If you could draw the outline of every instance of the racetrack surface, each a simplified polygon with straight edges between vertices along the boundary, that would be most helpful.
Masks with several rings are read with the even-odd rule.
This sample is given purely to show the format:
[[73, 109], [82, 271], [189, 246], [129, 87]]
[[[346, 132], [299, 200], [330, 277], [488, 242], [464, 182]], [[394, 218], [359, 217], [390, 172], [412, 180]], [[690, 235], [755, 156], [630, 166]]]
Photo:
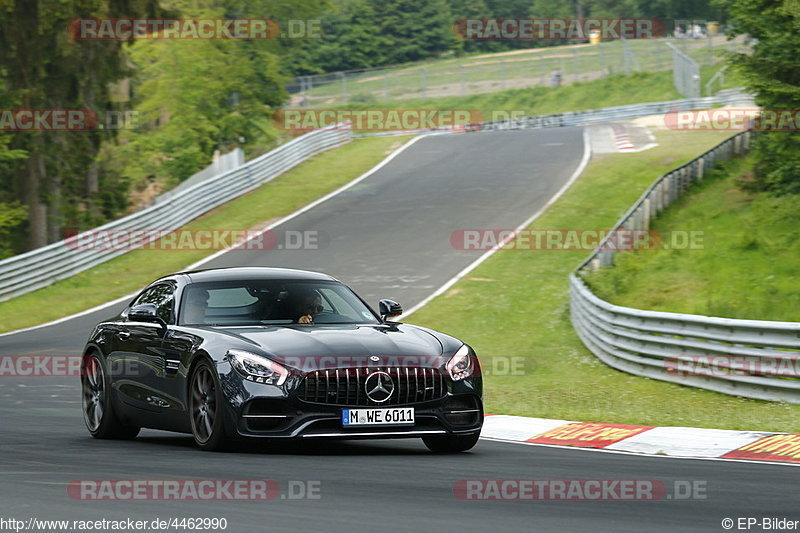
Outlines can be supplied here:
[[[584, 155], [582, 128], [556, 129], [432, 136], [421, 139], [368, 178], [273, 230], [279, 241], [273, 249], [231, 251], [205, 264], [200, 268], [232, 266], [276, 266], [320, 271], [333, 275], [352, 287], [376, 309], [378, 298], [396, 298], [407, 310], [425, 298], [480, 256], [482, 252], [454, 250], [450, 243], [451, 232], [463, 229], [513, 229], [542, 207], [569, 179]], [[94, 324], [119, 312], [125, 305], [120, 304], [46, 328], [0, 337], [0, 354], [49, 353], [79, 353]], [[317, 237], [320, 243], [316, 249], [279, 249], [287, 231]]]
[[[76, 378], [1, 378], [0, 383], [0, 517], [84, 520], [108, 518], [226, 517], [229, 531], [528, 531], [719, 531], [723, 517], [791, 516], [796, 472], [790, 468], [772, 465], [644, 457], [482, 441], [470, 453], [448, 456], [430, 454], [420, 441], [307, 442], [270, 445], [249, 442], [228, 455], [196, 451], [191, 437], [147, 430], [132, 443], [91, 440], [81, 418], [79, 384]], [[422, 139], [366, 180], [289, 221], [279, 230], [318, 231], [328, 240], [320, 250], [243, 251], [222, 255], [203, 267], [242, 265], [287, 266], [328, 272], [351, 285], [373, 305], [379, 297], [395, 298], [410, 309], [478, 257], [477, 253], [452, 250], [449, 240], [452, 231], [467, 228], [514, 228], [544, 205], [567, 181], [583, 157], [582, 132], [577, 128], [427, 137]], [[452, 491], [457, 480], [478, 478], [593, 479], [655, 479], [670, 485], [676, 480], [700, 481], [706, 488], [706, 499], [620, 502], [480, 502], [458, 500]], [[289, 481], [319, 482], [319, 499], [260, 502], [96, 502], [71, 500], [66, 485], [79, 479], [186, 479], [275, 479], [285, 492]], [[0, 338], [0, 354], [79, 354], [93, 324], [117, 312], [117, 305], [66, 322]]]

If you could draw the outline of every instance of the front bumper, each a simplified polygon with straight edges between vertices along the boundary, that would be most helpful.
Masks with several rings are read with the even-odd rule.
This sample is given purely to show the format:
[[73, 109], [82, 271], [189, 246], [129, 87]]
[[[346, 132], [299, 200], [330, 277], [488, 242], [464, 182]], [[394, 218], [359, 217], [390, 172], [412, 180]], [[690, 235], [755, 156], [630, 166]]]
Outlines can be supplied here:
[[[386, 405], [338, 405], [309, 402], [301, 399], [298, 390], [302, 378], [291, 379], [283, 386], [264, 385], [245, 380], [232, 370], [228, 372], [220, 372], [223, 390], [227, 398], [226, 423], [230, 434], [242, 437], [267, 438], [327, 438], [350, 439], [379, 438], [409, 438], [433, 435], [471, 435], [480, 432], [483, 423], [482, 384], [480, 377], [468, 378], [457, 382], [447, 381], [447, 391], [442, 397], [434, 400]], [[342, 427], [342, 409], [350, 408], [367, 409], [384, 407], [413, 407], [415, 411], [415, 424], [402, 426], [366, 426]]]

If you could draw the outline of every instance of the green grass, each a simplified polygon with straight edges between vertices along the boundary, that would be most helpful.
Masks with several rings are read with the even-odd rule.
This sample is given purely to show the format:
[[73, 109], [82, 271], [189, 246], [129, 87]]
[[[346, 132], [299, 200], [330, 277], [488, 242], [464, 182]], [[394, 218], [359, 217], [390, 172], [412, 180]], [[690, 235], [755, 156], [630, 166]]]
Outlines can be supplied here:
[[[498, 371], [485, 378], [486, 412], [582, 421], [800, 432], [800, 406], [740, 398], [634, 376], [611, 369], [593, 356], [578, 339], [569, 321], [568, 273], [589, 253], [582, 251], [507, 251], [501, 250], [442, 295], [410, 317], [411, 322], [439, 329], [464, 339], [474, 347], [491, 371], [500, 357], [521, 357], [523, 371], [505, 375]], [[656, 131], [659, 147], [636, 154], [611, 154], [596, 157], [573, 187], [531, 226], [538, 229], [609, 229], [652, 181], [663, 173], [696, 156], [726, 137], [723, 132], [694, 132]]]
[[800, 321], [800, 225], [800, 197], [793, 195], [779, 197], [745, 192], [738, 184], [751, 179], [753, 157], [735, 160], [692, 188], [687, 195], [659, 216], [652, 227], [669, 243], [671, 235], [698, 232], [694, 246], [619, 254], [615, 260], [618, 266], [593, 273], [586, 278], [598, 296], [617, 304], [647, 309], [737, 318], [788, 321]]
[[[479, 111], [485, 120], [503, 120], [509, 117], [508, 112], [514, 112], [516, 116], [538, 115], [625, 105], [636, 103], [656, 102], [683, 98], [673, 85], [671, 72], [636, 72], [629, 75], [616, 75], [590, 82], [580, 82], [556, 88], [546, 87], [536, 87], [525, 89], [514, 89], [461, 97], [415, 99], [356, 103], [334, 106], [340, 109], [374, 109], [378, 107], [385, 109], [454, 109]], [[723, 88], [742, 86], [742, 80], [732, 74], [726, 77]], [[702, 74], [705, 80], [720, 67], [703, 67]]]
[[[392, 150], [400, 146], [408, 137], [360, 138], [345, 146], [322, 153], [250, 193], [223, 205], [186, 225], [185, 229], [243, 230], [263, 225], [267, 221], [287, 215], [313, 200], [347, 183], [380, 162]], [[158, 277], [180, 270], [217, 250], [182, 250], [165, 253], [154, 250], [136, 250], [50, 286], [0, 303], [0, 331], [5, 332], [46, 322], [107, 302], [135, 291]]]
[[[561, 70], [564, 84], [595, 79], [625, 72], [624, 51], [626, 45], [619, 41], [608, 41], [595, 46], [585, 44], [560, 46], [489, 54], [478, 54], [427, 61], [357, 73], [348, 73], [344, 81], [334, 73], [315, 80], [316, 85], [306, 94], [314, 107], [328, 107], [332, 104], [366, 99], [389, 100], [404, 100], [422, 97], [488, 93], [514, 87], [549, 86], [551, 73], [555, 69]], [[627, 67], [642, 71], [664, 71], [672, 69], [672, 53], [663, 40], [631, 40], [626, 43], [632, 53], [633, 61]], [[672, 41], [675, 45], [691, 56], [701, 65], [719, 64], [722, 50], [742, 50], [742, 41], [727, 42], [724, 37], [717, 37], [711, 49], [706, 40], [688, 40]], [[328, 83], [322, 83], [321, 78], [327, 78]]]

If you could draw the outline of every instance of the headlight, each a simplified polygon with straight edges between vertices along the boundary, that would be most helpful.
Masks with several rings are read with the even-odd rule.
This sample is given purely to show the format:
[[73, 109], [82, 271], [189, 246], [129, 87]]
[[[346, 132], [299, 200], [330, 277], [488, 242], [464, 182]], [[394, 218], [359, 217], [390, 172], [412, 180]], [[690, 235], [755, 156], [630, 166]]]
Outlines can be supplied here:
[[462, 346], [448, 362], [445, 367], [453, 380], [458, 381], [466, 378], [473, 374], [474, 367], [469, 348], [466, 344]]
[[228, 350], [227, 356], [233, 366], [244, 378], [254, 382], [281, 386], [285, 382], [288, 376], [288, 370], [281, 365], [262, 356], [240, 350]]

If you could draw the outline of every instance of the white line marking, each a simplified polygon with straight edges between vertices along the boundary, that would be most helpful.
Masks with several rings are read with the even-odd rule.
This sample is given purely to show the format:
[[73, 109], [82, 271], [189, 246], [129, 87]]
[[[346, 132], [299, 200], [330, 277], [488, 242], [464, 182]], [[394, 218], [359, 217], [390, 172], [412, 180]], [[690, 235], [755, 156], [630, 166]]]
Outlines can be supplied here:
[[4, 333], [0, 333], [0, 337], [8, 336], [54, 325], [90, 314], [100, 310], [120, 303], [134, 297], [140, 291], [136, 291], [106, 303], [94, 307], [74, 314], [45, 323]]
[[570, 178], [554, 196], [550, 198], [546, 204], [520, 225], [505, 239], [500, 243], [483, 254], [476, 260], [458, 273], [433, 293], [411, 308], [398, 318], [403, 320], [427, 304], [432, 300], [445, 292], [457, 282], [485, 261], [500, 249], [520, 231], [526, 228], [540, 216], [567, 191], [583, 172], [591, 156], [591, 145], [588, 137], [587, 128], [584, 128], [582, 134], [584, 146], [584, 154], [578, 166]]
[[520, 441], [513, 441], [480, 436], [480, 439], [489, 441], [534, 446], [589, 452], [598, 452], [650, 458], [690, 460], [725, 462], [733, 462], [748, 463], [762, 465], [800, 467], [800, 464], [795, 463], [783, 462], [761, 461], [745, 459], [734, 459], [718, 457], [695, 457], [681, 456], [659, 455], [649, 455], [638, 453], [618, 450], [576, 447], [536, 443]]
[[[416, 142], [427, 136], [424, 135], [413, 138], [388, 156], [375, 166], [357, 178], [337, 189], [310, 203], [270, 225], [259, 232], [252, 235], [246, 242], [247, 242], [268, 231], [277, 227], [302, 214], [345, 191], [367, 178], [382, 168], [397, 156]], [[185, 268], [184, 270], [193, 270], [231, 251], [234, 246], [221, 250]], [[246, 243], [237, 243], [234, 248], [239, 248], [246, 247]]]
[[641, 152], [652, 148], [658, 146], [658, 143], [649, 143], [641, 147], [629, 150], [625, 150], [628, 152]]
[[[365, 173], [339, 188], [310, 203], [270, 225], [259, 233], [262, 233], [274, 228], [294, 218], [327, 200], [341, 193], [365, 179], [379, 170], [404, 151], [418, 141], [427, 135], [423, 135], [411, 139]], [[121, 297], [114, 300], [74, 314], [45, 323], [4, 333], [0, 333], [0, 337], [12, 335], [55, 325], [96, 312], [105, 308], [113, 306], [134, 297], [140, 291], [137, 291]], [[181, 270], [192, 270], [232, 250], [233, 246], [217, 252]], [[240, 248], [243, 244], [237, 243], [235, 247]]]

